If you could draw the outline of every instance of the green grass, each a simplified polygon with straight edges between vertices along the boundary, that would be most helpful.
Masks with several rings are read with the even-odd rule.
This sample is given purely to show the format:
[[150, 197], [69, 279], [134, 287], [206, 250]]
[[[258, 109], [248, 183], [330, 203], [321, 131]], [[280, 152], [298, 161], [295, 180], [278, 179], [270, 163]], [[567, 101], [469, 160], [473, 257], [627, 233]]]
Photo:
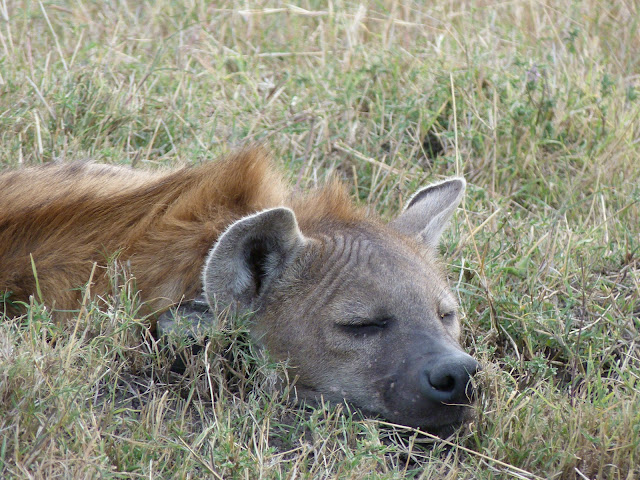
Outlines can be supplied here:
[[483, 478], [628, 479], [640, 477], [640, 196], [640, 12], [635, 1], [471, 2], [449, 1], [344, 3], [307, 1], [297, 4], [193, 1], [117, 2], [0, 0], [0, 164], [7, 168], [81, 158], [146, 167], [204, 162], [251, 140], [266, 143], [294, 183], [305, 189], [337, 171], [360, 201], [390, 219], [416, 187], [446, 175], [464, 174], [470, 184], [465, 201], [441, 247], [463, 309], [466, 347], [485, 363], [476, 421], [444, 444], [418, 432], [363, 419], [339, 405], [307, 410], [296, 408], [276, 386], [284, 371], [249, 344], [245, 323], [229, 324], [214, 336], [207, 353], [189, 357], [184, 377], [170, 373], [171, 354], [145, 333], [130, 282], [116, 289], [107, 312], [88, 304], [74, 325], [56, 326], [36, 298], [25, 317], [0, 322], [0, 475], [4, 478]]

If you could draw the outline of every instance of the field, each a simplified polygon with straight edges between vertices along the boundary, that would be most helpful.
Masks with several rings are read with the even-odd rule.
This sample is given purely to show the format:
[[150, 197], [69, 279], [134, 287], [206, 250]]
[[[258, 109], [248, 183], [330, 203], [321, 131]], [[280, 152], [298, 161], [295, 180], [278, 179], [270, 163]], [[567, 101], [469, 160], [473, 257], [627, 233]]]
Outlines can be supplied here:
[[640, 479], [640, 5], [634, 0], [471, 1], [463, 0], [344, 2], [303, 1], [298, 3], [176, 0], [50, 1], [0, 0], [0, 168], [82, 159], [146, 168], [199, 164], [253, 141], [265, 144], [296, 188], [308, 188], [337, 173], [360, 202], [390, 219], [421, 184], [462, 173], [469, 183], [466, 199], [440, 245], [452, 285], [460, 298], [465, 347], [484, 363], [476, 419], [447, 440], [359, 416], [343, 404], [299, 409], [272, 385], [283, 370], [248, 341], [247, 320], [228, 321], [213, 334], [205, 353], [188, 356], [185, 375], [170, 373], [171, 355], [146, 333], [132, 278], [116, 282], [106, 310], [87, 301], [73, 325], [56, 325], [35, 297], [25, 317], [0, 321], [0, 478], [218, 478]]

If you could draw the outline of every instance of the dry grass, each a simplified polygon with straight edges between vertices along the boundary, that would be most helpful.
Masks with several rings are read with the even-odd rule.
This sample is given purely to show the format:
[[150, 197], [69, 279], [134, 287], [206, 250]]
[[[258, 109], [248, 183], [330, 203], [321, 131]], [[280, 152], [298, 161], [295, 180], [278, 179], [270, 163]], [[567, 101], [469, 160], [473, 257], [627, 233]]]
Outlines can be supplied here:
[[356, 416], [335, 405], [308, 411], [296, 409], [272, 385], [283, 370], [250, 346], [243, 321], [220, 330], [205, 354], [193, 355], [183, 378], [169, 373], [170, 353], [143, 332], [131, 288], [116, 291], [107, 312], [92, 308], [68, 329], [55, 326], [42, 306], [33, 304], [27, 317], [0, 323], [0, 475], [4, 478], [481, 478], [628, 479], [640, 477], [640, 75], [640, 11], [636, 1], [473, 2], [462, 1], [346, 3], [305, 1], [294, 5], [273, 2], [117, 1], [112, 2], [0, 0], [0, 163], [8, 167], [77, 158], [145, 166], [202, 162], [247, 141], [259, 140], [271, 147], [295, 184], [302, 189], [337, 171], [361, 201], [390, 217], [414, 188], [432, 178], [463, 172], [471, 184], [466, 201], [442, 247], [464, 308], [467, 346], [486, 363], [477, 421], [447, 443]]

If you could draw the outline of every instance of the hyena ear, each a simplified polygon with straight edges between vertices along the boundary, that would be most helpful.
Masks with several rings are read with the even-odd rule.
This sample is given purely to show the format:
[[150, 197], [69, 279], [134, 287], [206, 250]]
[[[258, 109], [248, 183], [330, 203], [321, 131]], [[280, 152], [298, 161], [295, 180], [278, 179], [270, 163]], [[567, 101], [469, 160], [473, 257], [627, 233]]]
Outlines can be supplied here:
[[212, 308], [220, 310], [229, 306], [233, 312], [241, 312], [251, 310], [256, 299], [263, 293], [270, 283], [277, 279], [296, 256], [306, 241], [299, 229], [294, 212], [288, 208], [280, 207], [267, 210], [242, 218], [231, 225], [220, 237], [208, 255], [203, 272], [203, 289], [208, 302]]
[[423, 242], [432, 247], [437, 247], [441, 235], [459, 204], [464, 194], [466, 183], [463, 177], [453, 177], [438, 183], [433, 184], [423, 188], [414, 194], [410, 199], [402, 213], [389, 224], [396, 230], [404, 234], [418, 236]]

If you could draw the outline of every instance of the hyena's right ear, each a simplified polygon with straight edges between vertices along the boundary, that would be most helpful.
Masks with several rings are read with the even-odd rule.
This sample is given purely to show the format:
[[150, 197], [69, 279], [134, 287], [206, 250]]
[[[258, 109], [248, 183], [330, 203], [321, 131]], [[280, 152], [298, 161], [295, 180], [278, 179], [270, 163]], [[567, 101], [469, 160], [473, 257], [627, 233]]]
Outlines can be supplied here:
[[220, 237], [208, 255], [203, 272], [203, 289], [208, 302], [213, 309], [219, 310], [229, 307], [235, 312], [251, 311], [255, 306], [255, 302], [271, 283], [279, 277], [290, 263], [298, 254], [306, 241], [299, 229], [294, 212], [288, 208], [280, 207], [267, 210], [242, 218], [231, 225]]
[[452, 177], [441, 182], [430, 185], [421, 189], [412, 196], [405, 207], [404, 211], [394, 220], [389, 224], [396, 230], [408, 235], [416, 236], [424, 243], [433, 248], [437, 247], [441, 235], [465, 194], [466, 183], [463, 177]]

